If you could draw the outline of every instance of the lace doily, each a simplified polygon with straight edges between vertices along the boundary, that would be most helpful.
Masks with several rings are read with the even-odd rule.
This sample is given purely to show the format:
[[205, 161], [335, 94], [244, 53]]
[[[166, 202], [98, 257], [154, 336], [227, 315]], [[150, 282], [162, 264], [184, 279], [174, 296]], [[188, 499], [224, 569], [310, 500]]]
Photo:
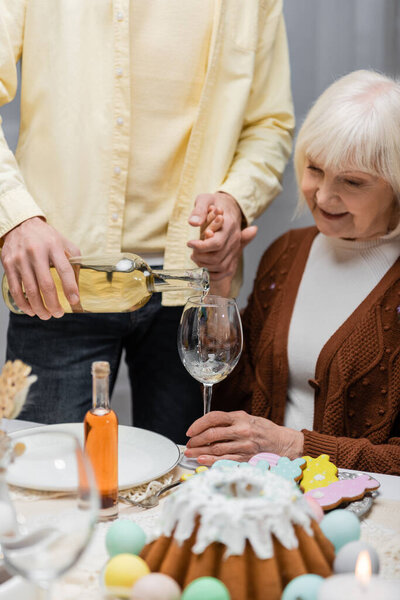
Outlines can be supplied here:
[[396, 532], [386, 528], [368, 518], [361, 522], [361, 540], [368, 543], [377, 551], [380, 561], [380, 576], [385, 579], [396, 579], [400, 578], [400, 535]]
[[[175, 468], [173, 470], [157, 479], [147, 483], [125, 490], [120, 490], [119, 495], [125, 498], [128, 498], [134, 501], [140, 501], [152, 495], [162, 487], [172, 482], [174, 478]], [[9, 487], [10, 495], [13, 501], [18, 500], [32, 501], [43, 500], [50, 500], [69, 496], [69, 492], [50, 492], [27, 489], [10, 485]]]

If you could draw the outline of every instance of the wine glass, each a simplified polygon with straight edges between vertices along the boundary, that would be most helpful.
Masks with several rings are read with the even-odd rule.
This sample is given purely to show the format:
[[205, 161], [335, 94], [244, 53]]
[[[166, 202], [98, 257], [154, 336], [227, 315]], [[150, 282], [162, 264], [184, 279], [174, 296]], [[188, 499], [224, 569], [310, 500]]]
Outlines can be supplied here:
[[17, 455], [7, 470], [7, 481], [12, 484], [35, 489], [41, 488], [37, 481], [45, 481], [44, 490], [64, 490], [68, 493], [64, 497], [46, 501], [46, 497], [36, 502], [30, 502], [25, 499], [14, 501], [16, 520], [12, 533], [0, 539], [1, 548], [6, 568], [12, 573], [18, 574], [37, 585], [40, 600], [47, 600], [51, 599], [51, 584], [59, 577], [76, 564], [91, 538], [98, 515], [99, 499], [95, 481], [91, 466], [77, 439], [73, 434], [60, 430], [44, 431], [41, 427], [41, 431], [20, 432], [12, 437], [14, 447], [18, 449]]
[[189, 298], [185, 305], [178, 330], [178, 349], [180, 357], [186, 369], [195, 379], [203, 384], [204, 415], [211, 410], [212, 385], [227, 377], [236, 365], [242, 352], [243, 338], [240, 314], [235, 300], [212, 295], [208, 295], [204, 297], [195, 297]]

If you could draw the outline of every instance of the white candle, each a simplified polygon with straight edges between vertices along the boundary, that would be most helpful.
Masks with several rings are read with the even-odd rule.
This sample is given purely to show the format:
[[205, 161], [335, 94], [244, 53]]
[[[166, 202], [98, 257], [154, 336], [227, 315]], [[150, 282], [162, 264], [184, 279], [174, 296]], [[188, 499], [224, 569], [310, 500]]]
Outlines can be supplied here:
[[356, 578], [354, 574], [345, 574], [341, 575], [335, 575], [324, 580], [318, 591], [318, 600], [399, 600], [400, 596], [400, 581], [391, 581], [385, 580], [377, 576], [372, 576], [369, 581], [364, 585]]

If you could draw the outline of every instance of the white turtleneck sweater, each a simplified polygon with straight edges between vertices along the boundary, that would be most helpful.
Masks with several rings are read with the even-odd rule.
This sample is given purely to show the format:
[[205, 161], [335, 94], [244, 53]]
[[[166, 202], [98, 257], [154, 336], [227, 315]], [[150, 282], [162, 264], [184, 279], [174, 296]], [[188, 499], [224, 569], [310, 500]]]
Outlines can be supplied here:
[[378, 283], [400, 255], [400, 223], [392, 233], [375, 240], [355, 241], [332, 238], [319, 233], [313, 242], [298, 292], [289, 330], [288, 349], [289, 373], [288, 396], [284, 424], [294, 429], [313, 429], [314, 407], [314, 392], [307, 380], [315, 378], [315, 369], [318, 357], [325, 343], [367, 296]]

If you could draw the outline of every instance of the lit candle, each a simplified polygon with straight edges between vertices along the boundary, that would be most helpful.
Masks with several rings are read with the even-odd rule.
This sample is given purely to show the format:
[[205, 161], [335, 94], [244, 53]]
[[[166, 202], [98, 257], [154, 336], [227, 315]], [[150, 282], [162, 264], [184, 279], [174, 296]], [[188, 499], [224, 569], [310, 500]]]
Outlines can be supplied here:
[[362, 551], [358, 558], [355, 571], [355, 575], [351, 574], [335, 575], [324, 580], [318, 592], [318, 600], [337, 600], [340, 598], [348, 598], [352, 600], [399, 600], [399, 582], [384, 580], [377, 576], [371, 576], [371, 563], [369, 555], [367, 551]]

